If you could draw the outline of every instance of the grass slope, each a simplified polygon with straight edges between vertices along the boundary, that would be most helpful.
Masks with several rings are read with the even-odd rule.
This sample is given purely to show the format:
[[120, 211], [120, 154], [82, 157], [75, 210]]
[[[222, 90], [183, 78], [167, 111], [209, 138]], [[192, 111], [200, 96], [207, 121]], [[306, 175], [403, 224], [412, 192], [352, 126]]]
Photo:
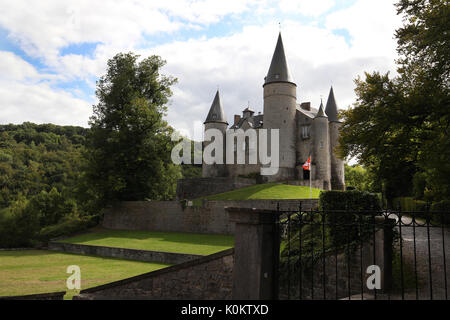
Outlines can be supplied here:
[[101, 246], [125, 248], [169, 252], [191, 254], [208, 255], [230, 248], [234, 246], [234, 237], [230, 235], [219, 235], [180, 233], [155, 232], [147, 231], [109, 230], [99, 229], [99, 230], [59, 241], [64, 242], [88, 245], [97, 245]]
[[[297, 186], [275, 183], [269, 183], [267, 184], [260, 184], [235, 190], [227, 192], [196, 199], [198, 201], [202, 199], [213, 200], [238, 200], [261, 199], [310, 199], [310, 188], [303, 186]], [[319, 194], [323, 190], [312, 188], [312, 198], [315, 199], [319, 198]]]
[[[66, 291], [66, 280], [71, 275], [66, 273], [67, 267], [71, 265], [79, 265], [81, 272], [81, 289], [92, 287], [134, 276], [170, 266], [169, 265], [157, 263], [150, 263], [117, 259], [78, 255], [39, 250], [26, 250], [22, 251], [0, 251], [0, 296], [7, 296], [24, 295], [62, 291]], [[67, 293], [65, 298], [70, 299], [77, 292], [72, 290]]]

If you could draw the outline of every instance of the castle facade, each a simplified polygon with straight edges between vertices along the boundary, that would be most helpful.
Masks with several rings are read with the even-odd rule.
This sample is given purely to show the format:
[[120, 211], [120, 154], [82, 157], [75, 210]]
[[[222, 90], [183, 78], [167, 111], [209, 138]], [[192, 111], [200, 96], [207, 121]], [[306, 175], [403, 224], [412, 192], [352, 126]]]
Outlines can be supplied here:
[[[249, 107], [242, 111], [242, 115], [235, 115], [233, 124], [229, 127], [218, 90], [204, 124], [206, 129], [218, 129], [223, 135], [224, 142], [231, 133], [239, 130], [255, 129], [256, 133], [261, 129], [279, 129], [279, 169], [277, 174], [263, 177], [267, 181], [294, 181], [301, 185], [309, 185], [311, 180], [312, 186], [327, 190], [345, 190], [344, 161], [336, 156], [336, 152], [341, 124], [338, 117], [338, 110], [332, 86], [325, 107], [322, 102], [318, 108], [312, 107], [310, 102], [298, 103], [297, 98], [297, 86], [290, 72], [285, 54], [282, 38], [280, 32], [267, 76], [264, 79], [263, 89], [264, 93], [263, 112], [257, 114]], [[253, 176], [259, 173], [262, 166], [259, 160], [255, 163], [250, 164], [251, 145], [244, 143], [245, 159], [245, 164], [226, 164], [226, 151], [225, 147], [223, 154], [224, 159], [223, 164], [209, 164], [203, 163], [202, 174], [204, 178], [225, 177], [240, 177]], [[301, 168], [311, 156], [311, 171]], [[203, 144], [205, 148], [212, 141], [204, 141]], [[233, 153], [236, 160], [237, 151], [235, 146]]]

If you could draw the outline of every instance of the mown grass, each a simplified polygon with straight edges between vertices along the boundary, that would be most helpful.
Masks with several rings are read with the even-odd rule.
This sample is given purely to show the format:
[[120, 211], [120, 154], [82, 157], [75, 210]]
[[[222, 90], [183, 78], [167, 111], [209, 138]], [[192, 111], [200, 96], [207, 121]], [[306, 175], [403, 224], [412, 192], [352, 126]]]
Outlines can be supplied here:
[[[194, 200], [195, 204], [201, 203], [202, 199], [211, 200], [240, 200], [263, 199], [310, 199], [310, 187], [298, 186], [276, 183], [269, 183], [267, 184], [260, 184], [235, 190], [227, 192], [204, 197], [199, 198]], [[320, 189], [312, 188], [312, 199], [318, 199], [321, 191]]]
[[217, 235], [203, 234], [181, 233], [158, 232], [144, 231], [116, 230], [109, 230], [101, 229], [88, 233], [62, 240], [59, 242], [73, 243], [87, 245], [94, 245], [112, 247], [147, 250], [179, 253], [205, 255], [211, 254], [234, 247], [234, 236], [228, 235]]
[[[66, 280], [71, 275], [66, 273], [67, 267], [71, 265], [76, 265], [80, 267], [81, 273], [81, 289], [92, 287], [149, 272], [170, 266], [166, 264], [141, 262], [117, 259], [78, 255], [39, 250], [24, 250], [22, 251], [0, 251], [0, 296], [12, 296], [67, 291], [66, 284]], [[66, 293], [65, 299], [71, 299], [73, 295], [79, 292], [71, 290]]]

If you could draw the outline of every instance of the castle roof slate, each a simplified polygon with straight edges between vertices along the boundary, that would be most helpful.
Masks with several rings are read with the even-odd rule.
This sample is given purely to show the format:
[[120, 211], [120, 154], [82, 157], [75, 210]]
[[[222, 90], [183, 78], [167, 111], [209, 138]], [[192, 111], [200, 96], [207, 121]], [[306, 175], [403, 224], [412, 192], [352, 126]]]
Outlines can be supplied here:
[[221, 102], [219, 92], [219, 90], [217, 90], [216, 94], [214, 99], [207, 117], [204, 123], [222, 123], [229, 124], [226, 120], [225, 114]]
[[331, 87], [329, 95], [327, 102], [325, 111], [328, 116], [328, 118], [330, 122], [335, 121], [339, 121], [338, 116], [338, 111], [336, 102], [334, 94], [333, 87]]
[[280, 32], [269, 70], [267, 75], [265, 78], [265, 84], [276, 82], [289, 82], [295, 84], [292, 76], [290, 72], [285, 54], [282, 38]]

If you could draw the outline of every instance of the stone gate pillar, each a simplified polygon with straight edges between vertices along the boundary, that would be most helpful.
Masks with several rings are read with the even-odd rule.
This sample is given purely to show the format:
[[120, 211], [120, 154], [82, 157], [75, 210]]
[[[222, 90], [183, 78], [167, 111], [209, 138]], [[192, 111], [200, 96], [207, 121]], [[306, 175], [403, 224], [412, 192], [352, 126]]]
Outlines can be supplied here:
[[245, 208], [224, 208], [229, 212], [230, 221], [235, 223], [235, 245], [233, 279], [233, 291], [232, 298], [238, 300], [261, 300], [276, 299], [278, 286], [277, 272], [279, 252], [279, 239], [277, 222], [277, 211]]

